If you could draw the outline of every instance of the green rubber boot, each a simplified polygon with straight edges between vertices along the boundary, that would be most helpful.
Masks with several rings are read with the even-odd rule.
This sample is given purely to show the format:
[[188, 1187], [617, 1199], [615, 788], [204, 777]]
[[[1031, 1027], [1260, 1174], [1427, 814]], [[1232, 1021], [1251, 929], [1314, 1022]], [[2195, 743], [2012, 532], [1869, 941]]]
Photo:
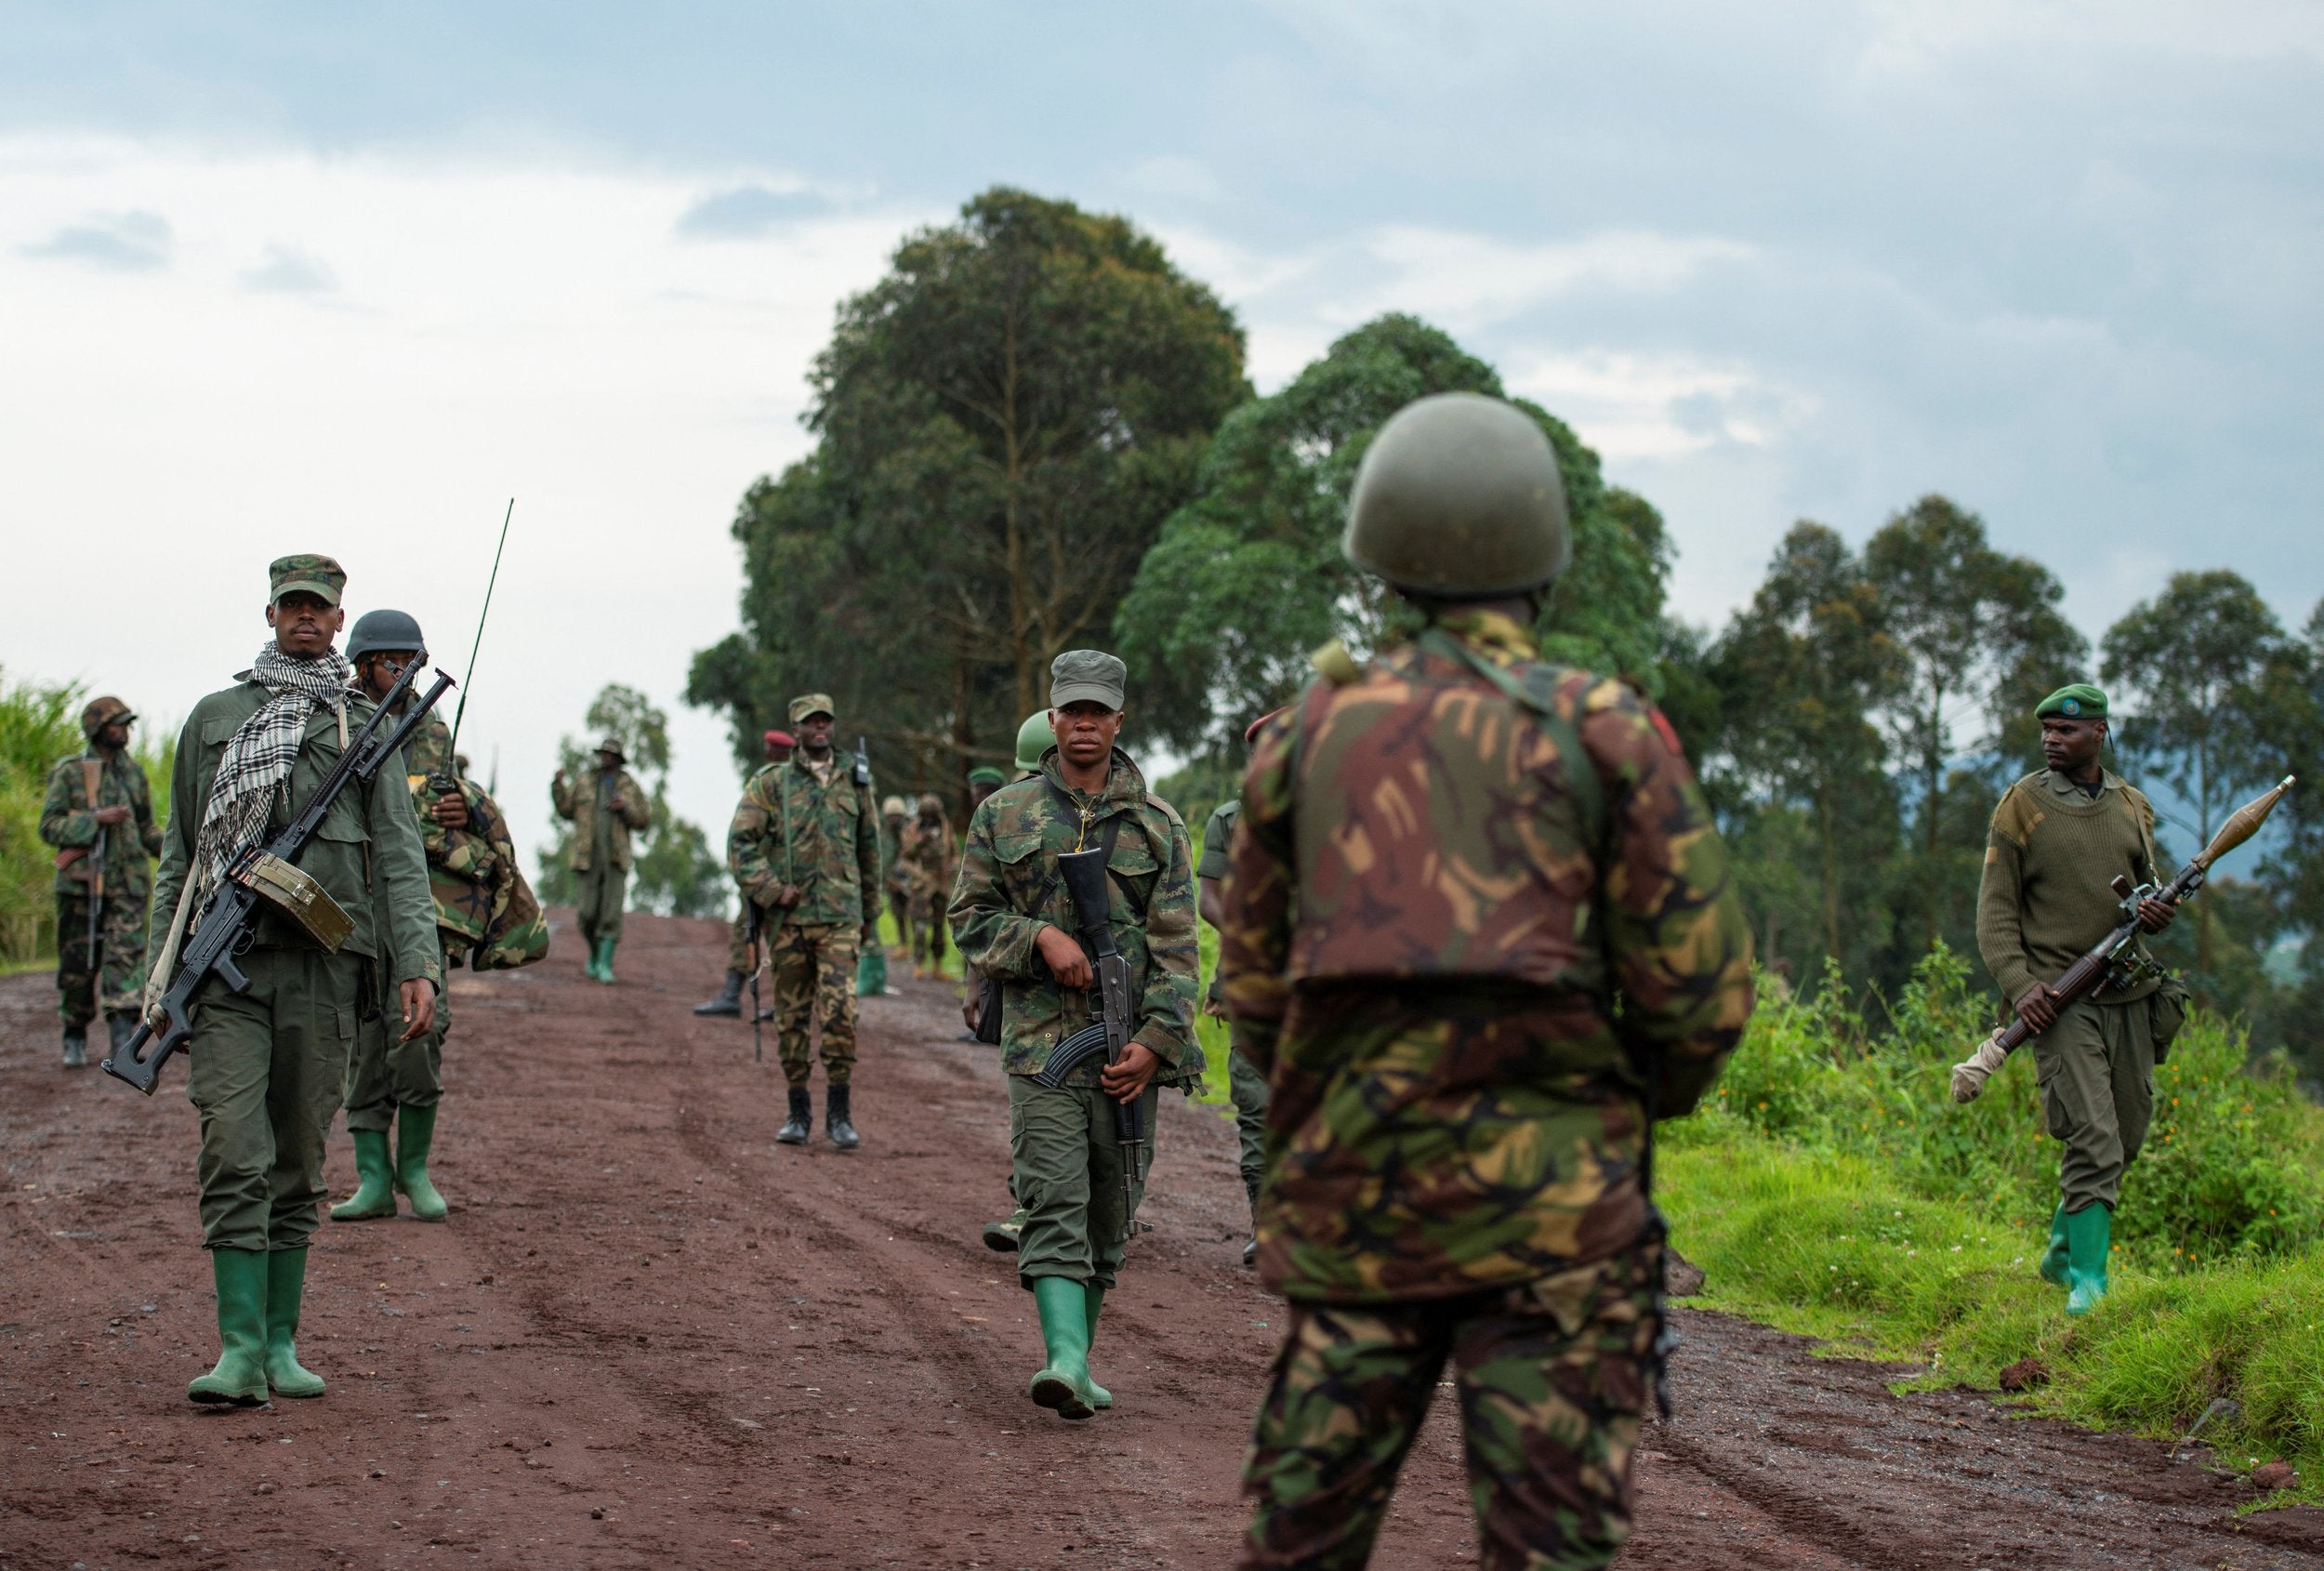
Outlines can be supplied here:
[[2068, 1276], [2068, 1247], [2065, 1210], [2062, 1200], [2053, 1212], [2048, 1246], [2040, 1259], [2038, 1270], [2042, 1279], [2061, 1287], [2070, 1287]]
[[358, 1188], [348, 1199], [331, 1208], [330, 1219], [339, 1221], [392, 1218], [397, 1212], [389, 1148], [389, 1137], [385, 1131], [358, 1129], [350, 1131], [359, 1180]]
[[[1094, 1351], [1095, 1333], [1106, 1289], [1093, 1283], [1085, 1286], [1085, 1320], [1090, 1351]], [[1112, 1394], [1090, 1377], [1087, 1382], [1093, 1407], [1101, 1412], [1109, 1409], [1115, 1405]]]
[[610, 985], [615, 982], [612, 965], [616, 941], [608, 935], [599, 939], [595, 951], [596, 980]]
[[297, 1363], [295, 1340], [299, 1321], [308, 1249], [304, 1247], [268, 1253], [266, 1260], [266, 1287], [264, 1368], [266, 1380], [276, 1395], [288, 1398], [318, 1397], [325, 1393], [325, 1381]]
[[1033, 1287], [1048, 1362], [1030, 1382], [1029, 1394], [1035, 1403], [1068, 1419], [1087, 1419], [1095, 1410], [1089, 1393], [1087, 1365], [1089, 1332], [1084, 1285], [1067, 1278], [1047, 1276], [1035, 1279]]
[[414, 1215], [421, 1221], [437, 1221], [445, 1219], [447, 1205], [431, 1182], [427, 1166], [438, 1109], [432, 1104], [424, 1107], [406, 1105], [398, 1107], [396, 1118], [396, 1157], [394, 1183], [396, 1190], [410, 1198]]
[[262, 1251], [216, 1248], [211, 1252], [222, 1354], [213, 1370], [189, 1383], [188, 1398], [198, 1403], [259, 1406], [270, 1400], [264, 1359], [267, 1330], [268, 1256]]
[[2107, 1291], [2107, 1269], [2110, 1242], [2111, 1208], [2100, 1202], [2066, 1215], [2065, 1223], [2069, 1250], [2068, 1276], [2070, 1287], [2067, 1309], [2068, 1315], [2082, 1316], [2097, 1306]]

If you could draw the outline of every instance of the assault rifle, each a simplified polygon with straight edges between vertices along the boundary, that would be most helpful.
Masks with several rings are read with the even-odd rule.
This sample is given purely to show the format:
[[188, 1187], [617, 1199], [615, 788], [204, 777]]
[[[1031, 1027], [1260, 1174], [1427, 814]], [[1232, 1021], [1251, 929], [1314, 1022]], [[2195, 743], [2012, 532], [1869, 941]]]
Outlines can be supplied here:
[[[295, 921], [333, 953], [352, 932], [352, 921], [317, 881], [295, 865], [317, 833], [335, 800], [350, 782], [368, 786], [400, 751], [454, 680], [441, 671], [428, 693], [410, 707], [384, 739], [380, 729], [407, 692], [418, 668], [416, 661], [400, 674], [393, 687], [350, 742], [302, 811], [267, 845], [247, 847], [236, 855], [194, 922], [173, 979], [154, 1006], [162, 1028], [156, 1033], [153, 1016], [142, 1021], [124, 1049], [101, 1061], [104, 1072], [151, 1096], [163, 1065], [190, 1037], [192, 1000], [214, 976], [237, 993], [247, 991], [250, 980], [235, 962], [251, 946], [264, 908], [271, 907]], [[190, 863], [185, 877], [194, 878], [201, 869]], [[153, 1040], [159, 1044], [142, 1058], [139, 1050]]]
[[[1129, 965], [1113, 938], [1109, 923], [1107, 850], [1101, 848], [1059, 854], [1059, 873], [1074, 907], [1081, 943], [1092, 960], [1097, 985], [1093, 1023], [1062, 1040], [1035, 1081], [1051, 1089], [1062, 1088], [1068, 1073], [1102, 1052], [1108, 1066], [1119, 1062], [1129, 1044], [1131, 1011]], [[1146, 1142], [1142, 1129], [1142, 1098], [1114, 1103], [1116, 1141], [1120, 1155], [1124, 1238], [1132, 1233], [1142, 1154]]]
[[[90, 973], [94, 979], [95, 996], [101, 1000], [103, 993], [103, 954], [100, 925], [101, 910], [106, 897], [104, 882], [109, 826], [99, 823], [97, 827], [90, 857], [90, 877], [88, 893], [88, 916], [86, 954]], [[91, 793], [91, 807], [95, 811], [96, 797]]]
[[[2124, 962], [2140, 931], [2139, 907], [2149, 898], [2174, 908], [2201, 888], [2215, 862], [2253, 837], [2296, 779], [2288, 775], [2280, 783], [2231, 815], [2204, 850], [2189, 861], [2169, 883], [2133, 886], [2126, 877], [2118, 876], [2111, 883], [2120, 902], [2121, 919], [2104, 939], [2074, 962], [2048, 989], [2061, 1009], [2086, 997], [2095, 997], [2111, 986], [2133, 984], [2154, 969], [2149, 961]], [[1956, 1104], [1971, 1102], [1980, 1094], [1987, 1078], [2005, 1063], [2007, 1055], [2038, 1033], [2022, 1014], [1993, 1033], [1967, 1060], [1952, 1067], [1951, 1092]]]

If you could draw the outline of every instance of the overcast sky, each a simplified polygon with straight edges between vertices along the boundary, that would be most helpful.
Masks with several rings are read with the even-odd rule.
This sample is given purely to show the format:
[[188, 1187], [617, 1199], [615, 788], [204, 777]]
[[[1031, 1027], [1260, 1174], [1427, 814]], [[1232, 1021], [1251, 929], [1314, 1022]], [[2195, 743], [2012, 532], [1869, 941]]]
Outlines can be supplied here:
[[463, 745], [499, 773], [522, 846], [546, 838], [552, 748], [605, 680], [639, 684], [673, 710], [678, 807], [720, 836], [734, 787], [719, 721], [677, 702], [690, 654], [734, 626], [738, 558], [726, 528], [744, 486], [802, 451], [803, 374], [842, 297], [875, 281], [898, 238], [997, 181], [1132, 216], [1241, 314], [1261, 389], [1276, 388], [1339, 334], [1388, 309], [1427, 316], [1563, 416], [1668, 517], [1680, 548], [1675, 605], [1707, 622], [1744, 598], [1784, 529], [1812, 516], [1858, 540], [1919, 494], [1942, 489], [2065, 578], [2070, 614], [2092, 635], [2180, 568], [2236, 567], [2296, 625], [2324, 593], [2324, 7], [2310, 4], [1854, 4], [1618, 6], [1309, 0], [1248, 5], [112, 5], [0, 3], [0, 662], [10, 678], [78, 679], [172, 722], [261, 642], [264, 561], [284, 550], [329, 550], [350, 569], [349, 607], [403, 606], [459, 670], [505, 502], [517, 515]]

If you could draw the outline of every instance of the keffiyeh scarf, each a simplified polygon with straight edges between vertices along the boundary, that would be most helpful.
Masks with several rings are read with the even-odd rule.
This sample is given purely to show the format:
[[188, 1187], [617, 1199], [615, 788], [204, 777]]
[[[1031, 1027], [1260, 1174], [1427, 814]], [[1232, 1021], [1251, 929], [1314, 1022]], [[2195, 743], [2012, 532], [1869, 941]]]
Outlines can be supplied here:
[[276, 793], [288, 780], [311, 714], [320, 706], [343, 715], [353, 673], [351, 664], [335, 649], [312, 660], [294, 659], [270, 641], [261, 651], [248, 674], [271, 695], [229, 739], [212, 784], [194, 847], [194, 865], [203, 895], [221, 879], [235, 857], [265, 834]]

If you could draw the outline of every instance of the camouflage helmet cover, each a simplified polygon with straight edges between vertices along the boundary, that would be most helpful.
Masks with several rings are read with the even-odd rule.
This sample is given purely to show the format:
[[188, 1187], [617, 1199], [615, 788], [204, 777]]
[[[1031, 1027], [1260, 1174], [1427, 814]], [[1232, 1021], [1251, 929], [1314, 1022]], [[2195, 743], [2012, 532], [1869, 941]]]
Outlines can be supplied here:
[[92, 699], [82, 711], [79, 722], [86, 739], [94, 740], [101, 729], [109, 723], [128, 723], [136, 719], [134, 712], [119, 698], [108, 694]]
[[883, 817], [901, 818], [906, 815], [909, 810], [905, 799], [900, 795], [890, 795], [883, 799], [880, 810]]
[[1044, 709], [1028, 716], [1021, 725], [1016, 740], [1015, 765], [1021, 772], [1038, 772], [1042, 756], [1054, 742], [1054, 733], [1050, 721], [1048, 710]]
[[1381, 427], [1364, 457], [1353, 488], [1342, 548], [1350, 561], [1401, 589], [1452, 599], [1510, 594], [1543, 587], [1564, 571], [1571, 556], [1566, 501], [1553, 449], [1538, 423], [1507, 402], [1473, 392], [1434, 394], [1406, 405]]

